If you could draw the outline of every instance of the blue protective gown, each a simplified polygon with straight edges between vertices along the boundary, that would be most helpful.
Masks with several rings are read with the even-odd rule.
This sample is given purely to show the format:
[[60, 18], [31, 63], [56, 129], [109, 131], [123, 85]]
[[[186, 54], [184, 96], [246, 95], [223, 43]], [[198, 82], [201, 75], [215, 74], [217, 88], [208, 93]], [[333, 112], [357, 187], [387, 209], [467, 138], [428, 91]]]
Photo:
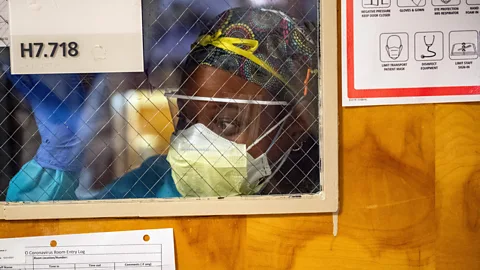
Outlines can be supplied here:
[[[24, 165], [11, 181], [7, 194], [7, 202], [33, 202], [57, 200], [78, 200], [74, 192], [78, 186], [80, 172], [68, 172], [52, 169], [46, 169], [39, 165], [37, 161], [34, 159]], [[181, 196], [177, 190], [171, 174], [170, 164], [166, 161], [166, 156], [153, 156], [144, 161], [140, 167], [124, 175], [97, 193], [92, 195], [92, 199], [121, 199], [144, 198], [172, 198]]]

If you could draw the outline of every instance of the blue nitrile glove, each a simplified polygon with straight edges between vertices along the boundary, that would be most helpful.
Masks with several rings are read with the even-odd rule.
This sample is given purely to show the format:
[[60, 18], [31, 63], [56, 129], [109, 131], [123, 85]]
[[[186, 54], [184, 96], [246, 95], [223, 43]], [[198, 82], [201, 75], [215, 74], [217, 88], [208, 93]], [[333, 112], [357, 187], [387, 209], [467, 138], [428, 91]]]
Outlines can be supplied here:
[[80, 171], [83, 166], [83, 155], [85, 147], [98, 132], [105, 121], [97, 111], [105, 103], [107, 83], [104, 75], [98, 75], [89, 83], [83, 80], [82, 76], [77, 74], [59, 75], [11, 75], [8, 70], [6, 73], [15, 89], [19, 90], [31, 106], [42, 141], [34, 159], [43, 167], [63, 171]]

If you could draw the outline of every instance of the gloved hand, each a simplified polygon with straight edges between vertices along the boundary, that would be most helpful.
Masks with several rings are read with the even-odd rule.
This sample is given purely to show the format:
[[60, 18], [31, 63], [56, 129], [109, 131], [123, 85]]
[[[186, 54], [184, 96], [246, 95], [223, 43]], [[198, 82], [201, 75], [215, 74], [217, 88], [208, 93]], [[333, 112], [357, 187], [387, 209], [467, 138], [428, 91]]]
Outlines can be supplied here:
[[107, 97], [107, 81], [105, 75], [96, 75], [90, 82], [78, 74], [56, 75], [11, 75], [8, 70], [6, 73], [13, 85], [23, 96], [31, 106], [42, 141], [34, 159], [43, 167], [63, 171], [81, 171], [83, 164], [83, 155], [86, 150], [85, 147], [98, 132], [107, 120], [98, 112], [100, 107], [105, 104]]

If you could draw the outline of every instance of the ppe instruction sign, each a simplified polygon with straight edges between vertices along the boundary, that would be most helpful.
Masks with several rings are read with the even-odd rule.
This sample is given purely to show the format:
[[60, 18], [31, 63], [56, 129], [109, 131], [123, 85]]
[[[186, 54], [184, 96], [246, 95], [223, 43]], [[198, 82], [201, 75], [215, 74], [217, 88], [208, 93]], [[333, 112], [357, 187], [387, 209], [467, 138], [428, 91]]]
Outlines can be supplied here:
[[9, 1], [10, 35], [10, 47], [11, 69], [12, 74], [84, 73], [123, 72], [143, 72], [143, 62], [142, 13], [141, 0], [30, 0], [26, 1]]
[[446, 102], [480, 101], [480, 0], [342, 0], [343, 106]]

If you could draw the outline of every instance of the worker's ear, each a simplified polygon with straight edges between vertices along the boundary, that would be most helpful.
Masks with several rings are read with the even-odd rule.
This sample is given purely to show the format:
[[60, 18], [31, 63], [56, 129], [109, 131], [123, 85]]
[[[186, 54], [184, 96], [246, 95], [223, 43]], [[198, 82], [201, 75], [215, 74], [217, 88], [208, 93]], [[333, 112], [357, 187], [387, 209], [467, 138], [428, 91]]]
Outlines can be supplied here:
[[321, 91], [318, 86], [318, 71], [314, 70], [313, 72], [309, 69], [308, 73], [312, 75], [307, 77], [304, 83], [303, 96], [295, 106], [292, 115], [293, 120], [292, 127], [290, 131], [290, 135], [296, 145], [299, 146], [306, 140], [308, 136], [312, 136], [315, 138], [319, 138], [321, 132], [319, 124], [321, 113], [321, 108], [320, 104], [321, 98]]
[[307, 102], [300, 102], [294, 109], [292, 116], [292, 120], [289, 127], [288, 132], [295, 145], [294, 148], [301, 147], [302, 142], [306, 140], [309, 132], [312, 130], [318, 130], [318, 122], [317, 118], [318, 112], [312, 111], [312, 107], [317, 107], [310, 104], [305, 103]]

